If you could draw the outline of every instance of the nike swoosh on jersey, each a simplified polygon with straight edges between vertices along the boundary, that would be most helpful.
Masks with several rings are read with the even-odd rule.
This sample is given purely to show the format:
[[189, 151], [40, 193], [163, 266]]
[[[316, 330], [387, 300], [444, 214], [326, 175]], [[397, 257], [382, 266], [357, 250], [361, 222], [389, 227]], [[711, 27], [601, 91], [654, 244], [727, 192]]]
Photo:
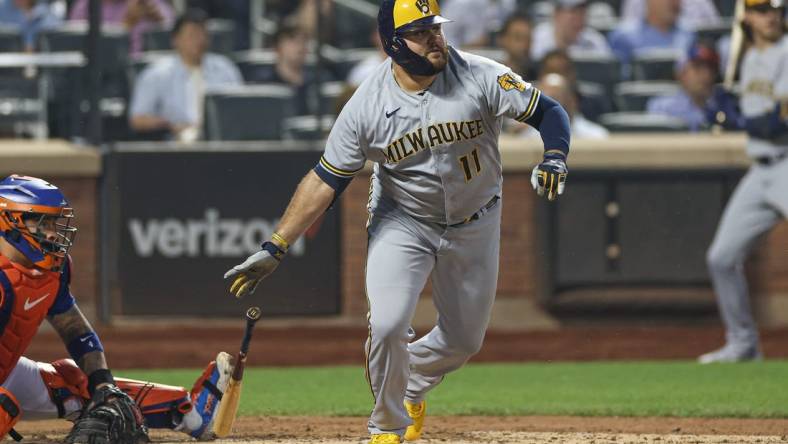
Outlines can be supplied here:
[[50, 294], [48, 293], [43, 296], [31, 302], [28, 297], [25, 301], [24, 306], [24, 311], [28, 311], [34, 307], [47, 298]]
[[394, 110], [390, 112], [385, 112], [386, 118], [389, 118], [395, 113], [401, 109], [401, 107], [399, 107]]

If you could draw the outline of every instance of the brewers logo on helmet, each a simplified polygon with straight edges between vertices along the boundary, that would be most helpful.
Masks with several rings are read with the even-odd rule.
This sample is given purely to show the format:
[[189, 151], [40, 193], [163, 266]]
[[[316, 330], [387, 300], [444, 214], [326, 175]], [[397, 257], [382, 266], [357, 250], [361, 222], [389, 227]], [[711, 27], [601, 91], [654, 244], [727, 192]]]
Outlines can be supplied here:
[[72, 244], [77, 229], [69, 224], [74, 214], [65, 197], [57, 187], [41, 179], [26, 176], [12, 175], [0, 181], [0, 236], [38, 267], [46, 270], [59, 271]]
[[384, 50], [393, 60], [411, 74], [426, 76], [433, 75], [438, 72], [426, 58], [415, 53], [409, 49], [402, 38], [402, 34], [408, 32], [451, 21], [440, 15], [440, 8], [436, 0], [383, 0], [378, 15], [378, 27]]

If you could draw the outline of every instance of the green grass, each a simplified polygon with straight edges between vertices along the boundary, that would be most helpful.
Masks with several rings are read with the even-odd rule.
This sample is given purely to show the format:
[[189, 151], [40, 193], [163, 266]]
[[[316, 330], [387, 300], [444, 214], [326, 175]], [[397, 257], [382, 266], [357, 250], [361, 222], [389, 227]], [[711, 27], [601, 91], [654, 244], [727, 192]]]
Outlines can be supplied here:
[[[788, 361], [770, 361], [765, 363], [703, 366], [685, 362], [636, 362], [516, 364], [470, 365], [448, 376], [444, 382], [429, 395], [430, 414], [445, 415], [562, 415], [587, 416], [757, 417], [788, 418]], [[361, 367], [315, 367], [311, 368], [246, 368], [240, 415], [367, 415], [371, 408], [372, 398]], [[199, 370], [118, 371], [123, 376], [191, 387]]]

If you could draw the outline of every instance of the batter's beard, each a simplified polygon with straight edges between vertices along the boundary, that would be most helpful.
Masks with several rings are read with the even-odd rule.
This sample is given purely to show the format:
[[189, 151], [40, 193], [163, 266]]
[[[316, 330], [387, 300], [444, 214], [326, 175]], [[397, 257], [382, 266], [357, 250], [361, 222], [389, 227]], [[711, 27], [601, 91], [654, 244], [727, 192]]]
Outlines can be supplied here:
[[448, 49], [445, 47], [441, 49], [441, 57], [439, 58], [433, 57], [429, 57], [435, 53], [433, 52], [429, 53], [426, 57], [427, 59], [432, 65], [436, 72], [442, 72], [445, 68], [448, 62]]

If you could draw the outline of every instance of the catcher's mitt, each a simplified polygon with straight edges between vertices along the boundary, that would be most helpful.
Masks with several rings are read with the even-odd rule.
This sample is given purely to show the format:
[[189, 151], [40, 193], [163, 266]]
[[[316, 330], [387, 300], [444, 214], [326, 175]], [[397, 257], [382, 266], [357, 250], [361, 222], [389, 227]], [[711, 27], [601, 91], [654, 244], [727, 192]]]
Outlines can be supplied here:
[[97, 388], [89, 404], [85, 407], [65, 440], [65, 444], [136, 444], [149, 442], [147, 431], [142, 414], [138, 406], [129, 396], [113, 384]]

